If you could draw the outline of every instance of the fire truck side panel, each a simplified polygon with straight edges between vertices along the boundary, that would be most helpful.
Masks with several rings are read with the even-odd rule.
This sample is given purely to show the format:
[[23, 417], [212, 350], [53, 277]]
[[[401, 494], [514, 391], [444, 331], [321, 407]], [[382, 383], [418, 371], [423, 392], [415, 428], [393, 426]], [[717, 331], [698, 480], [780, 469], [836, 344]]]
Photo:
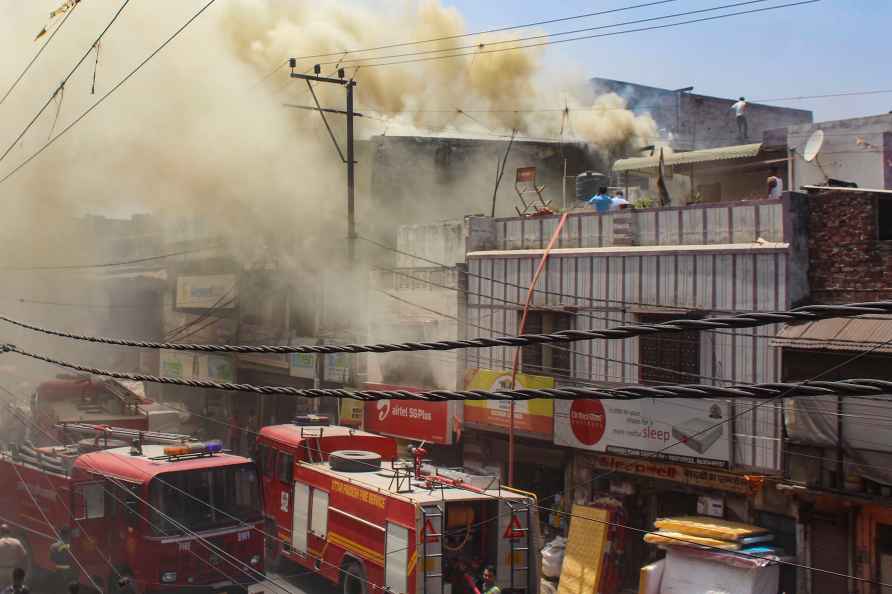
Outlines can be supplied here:
[[292, 543], [292, 529], [295, 513], [292, 503], [295, 495], [293, 491], [293, 467], [303, 461], [326, 460], [332, 451], [347, 449], [357, 449], [379, 453], [385, 461], [396, 458], [396, 442], [391, 438], [371, 434], [345, 427], [302, 427], [292, 424], [262, 427], [257, 440], [258, 449], [256, 458], [261, 471], [264, 504], [264, 516], [268, 522], [267, 531], [279, 541]]
[[[3, 522], [7, 522], [28, 549], [31, 565], [43, 568], [49, 567], [49, 549], [57, 535], [47, 527], [42, 511], [54, 526], [69, 525], [69, 519], [62, 503], [68, 505], [69, 490], [67, 477], [43, 472], [24, 464], [15, 463], [7, 457], [1, 457], [0, 462], [0, 484], [7, 486], [0, 490], [0, 513]], [[34, 504], [35, 499], [39, 508]]]
[[[293, 531], [293, 553], [288, 557], [304, 566], [315, 569], [334, 584], [340, 582], [345, 567], [351, 562], [359, 563], [368, 588], [390, 586], [395, 594], [414, 594], [415, 548], [415, 508], [412, 503], [363, 486], [362, 481], [334, 477], [315, 471], [311, 465], [297, 465], [295, 473], [295, 509]], [[306, 542], [306, 555], [301, 550], [302, 544]]]

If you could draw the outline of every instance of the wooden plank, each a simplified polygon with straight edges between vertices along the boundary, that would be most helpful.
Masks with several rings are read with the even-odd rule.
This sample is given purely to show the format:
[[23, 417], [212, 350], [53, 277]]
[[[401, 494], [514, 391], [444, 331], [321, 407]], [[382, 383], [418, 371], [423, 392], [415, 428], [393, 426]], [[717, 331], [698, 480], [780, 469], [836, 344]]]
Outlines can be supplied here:
[[609, 511], [575, 504], [572, 509], [572, 516], [569, 533], [557, 594], [597, 594], [603, 566], [604, 550], [607, 542]]

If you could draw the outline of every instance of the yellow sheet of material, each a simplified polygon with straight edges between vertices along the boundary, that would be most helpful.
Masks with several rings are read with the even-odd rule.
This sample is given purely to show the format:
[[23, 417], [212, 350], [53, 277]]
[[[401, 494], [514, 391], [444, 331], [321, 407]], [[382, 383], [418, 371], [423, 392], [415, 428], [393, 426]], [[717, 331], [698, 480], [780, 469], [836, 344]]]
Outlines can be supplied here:
[[607, 540], [609, 514], [608, 510], [573, 504], [569, 533], [563, 561], [557, 594], [596, 594], [601, 575], [604, 551]]
[[728, 550], [738, 550], [742, 547], [739, 543], [705, 537], [698, 536], [672, 531], [661, 530], [654, 533], [649, 533], [644, 536], [644, 541], [650, 544], [664, 544], [684, 546], [690, 546], [703, 545]]
[[767, 529], [753, 525], [703, 516], [685, 516], [681, 517], [665, 518], [656, 520], [655, 525], [660, 530], [679, 532], [690, 535], [714, 538], [726, 541], [733, 541], [767, 532]]

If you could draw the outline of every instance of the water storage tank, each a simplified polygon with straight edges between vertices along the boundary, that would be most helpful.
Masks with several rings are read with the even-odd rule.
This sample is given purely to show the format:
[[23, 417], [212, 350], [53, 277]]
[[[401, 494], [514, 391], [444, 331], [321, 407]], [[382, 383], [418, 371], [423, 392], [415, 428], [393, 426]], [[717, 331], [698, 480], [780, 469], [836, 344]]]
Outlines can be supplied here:
[[592, 171], [586, 171], [576, 176], [576, 199], [586, 201], [597, 194], [599, 188], [608, 185], [608, 178], [604, 174]]

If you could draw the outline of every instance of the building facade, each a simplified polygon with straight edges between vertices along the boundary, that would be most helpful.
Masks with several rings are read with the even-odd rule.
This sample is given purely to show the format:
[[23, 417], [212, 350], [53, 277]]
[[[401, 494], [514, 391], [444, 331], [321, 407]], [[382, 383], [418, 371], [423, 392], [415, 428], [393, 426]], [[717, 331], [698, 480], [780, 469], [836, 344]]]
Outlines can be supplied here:
[[[816, 567], [877, 582], [889, 583], [892, 539], [892, 404], [884, 394], [861, 397], [824, 397], [817, 399], [791, 399], [785, 406], [784, 482], [776, 485], [796, 519], [800, 534], [800, 560]], [[892, 232], [892, 223], [884, 217], [887, 205], [892, 204], [892, 191], [829, 188], [809, 194], [809, 270], [810, 298], [813, 303], [837, 304], [891, 299], [892, 291], [892, 244], [887, 232]], [[771, 343], [782, 353], [782, 381], [801, 381], [818, 377], [825, 380], [853, 378], [892, 379], [892, 320], [886, 315], [852, 319], [823, 321], [786, 326]], [[832, 592], [857, 592], [865, 594], [881, 591], [867, 583], [800, 571], [798, 591], [807, 594], [828, 594]]]
[[747, 138], [739, 138], [734, 114], [730, 111], [730, 107], [738, 98], [722, 98], [693, 93], [687, 90], [672, 90], [605, 78], [593, 78], [591, 83], [594, 94], [614, 93], [625, 99], [629, 108], [636, 113], [649, 113], [654, 119], [662, 135], [672, 148], [678, 150], [694, 150], [741, 144], [759, 141], [766, 130], [811, 123], [813, 119], [812, 111], [750, 103], [747, 115], [749, 129]]

